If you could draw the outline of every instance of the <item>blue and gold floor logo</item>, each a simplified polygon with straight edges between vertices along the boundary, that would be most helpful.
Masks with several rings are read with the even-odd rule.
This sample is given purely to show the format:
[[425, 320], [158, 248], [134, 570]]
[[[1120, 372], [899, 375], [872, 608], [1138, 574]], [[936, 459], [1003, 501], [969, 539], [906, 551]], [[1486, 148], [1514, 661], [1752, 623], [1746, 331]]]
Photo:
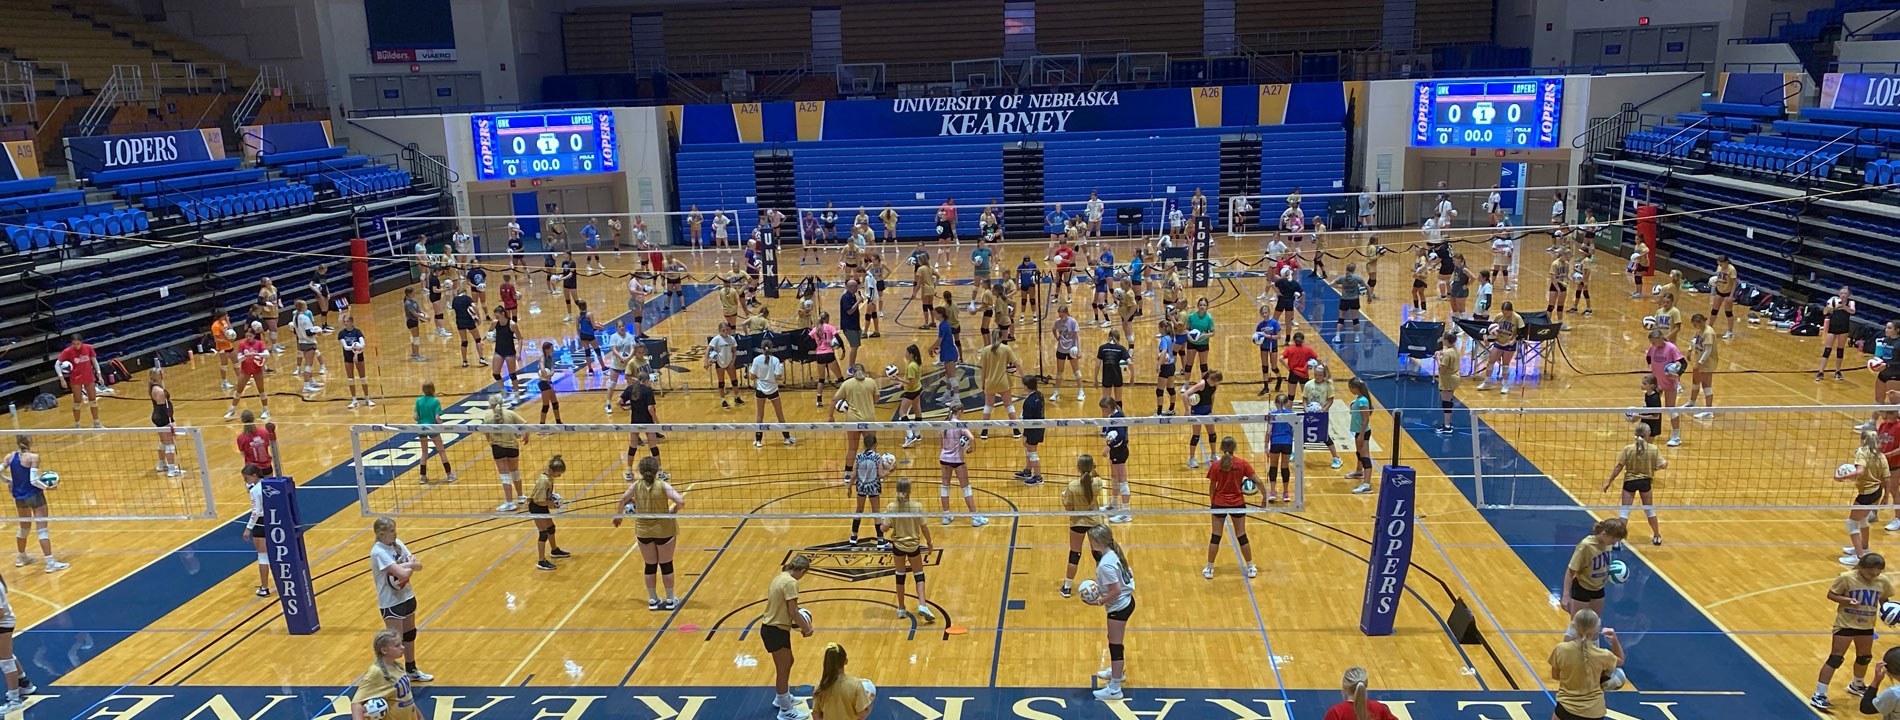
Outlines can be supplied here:
[[[801, 550], [788, 551], [783, 562], [789, 562], [793, 555], [805, 555], [811, 559], [810, 572], [824, 576], [851, 582], [856, 582], [890, 577], [893, 573], [894, 556], [886, 549], [881, 549], [875, 544], [843, 541], [807, 547]], [[941, 558], [941, 550], [929, 549], [921, 555], [925, 567], [937, 567]]]
[[[977, 384], [980, 369], [973, 365], [959, 365], [959, 376], [954, 384], [955, 397], [960, 404], [964, 419], [977, 419], [971, 413], [980, 413], [983, 408], [984, 400]], [[923, 419], [932, 420], [945, 419], [948, 415], [948, 406], [945, 402], [945, 387], [942, 370], [926, 371], [921, 381], [922, 392], [920, 399]], [[901, 385], [892, 385], [879, 390], [878, 404], [891, 406], [894, 410], [901, 402], [903, 391]], [[1013, 392], [1017, 402], [1028, 393], [1017, 380], [1017, 384]]]

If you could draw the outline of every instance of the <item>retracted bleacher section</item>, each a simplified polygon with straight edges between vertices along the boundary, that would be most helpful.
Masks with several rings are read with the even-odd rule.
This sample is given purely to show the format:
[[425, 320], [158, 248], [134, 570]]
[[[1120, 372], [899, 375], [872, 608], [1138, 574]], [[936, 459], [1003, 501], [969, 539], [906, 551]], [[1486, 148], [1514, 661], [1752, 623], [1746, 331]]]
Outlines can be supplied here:
[[[9, 240], [0, 258], [0, 310], [0, 402], [28, 403], [37, 392], [60, 392], [50, 364], [70, 333], [81, 333], [107, 358], [119, 358], [133, 368], [145, 366], [158, 350], [199, 344], [217, 310], [231, 311], [235, 320], [245, 321], [261, 277], [272, 277], [289, 301], [298, 299], [319, 263], [332, 265], [325, 281], [335, 294], [348, 296], [355, 281], [346, 262], [352, 238], [376, 236], [379, 220], [441, 215], [445, 189], [412, 182], [408, 172], [342, 147], [328, 147], [327, 133], [309, 133], [327, 146], [261, 154], [252, 166], [237, 158], [159, 162], [100, 171], [96, 163], [73, 184], [52, 177], [0, 182], [0, 224]], [[408, 266], [393, 243], [370, 242], [370, 280], [373, 287], [386, 290], [407, 282]], [[418, 221], [399, 226], [411, 232], [447, 235], [447, 223]]]
[[[842, 218], [852, 218], [860, 207], [875, 218], [886, 206], [899, 208], [899, 236], [909, 238], [934, 236], [934, 206], [953, 196], [964, 210], [958, 217], [959, 235], [974, 236], [981, 206], [989, 200], [1019, 202], [1063, 203], [1067, 213], [1081, 212], [1092, 190], [1104, 201], [1165, 198], [1186, 212], [1196, 188], [1206, 196], [1209, 217], [1221, 228], [1227, 221], [1221, 180], [1223, 138], [1259, 137], [1261, 163], [1258, 178], [1248, 178], [1248, 191], [1279, 198], [1296, 189], [1333, 191], [1345, 180], [1346, 131], [1338, 124], [1298, 124], [1273, 126], [1054, 134], [1041, 136], [921, 138], [751, 144], [686, 145], [674, 156], [681, 212], [696, 206], [709, 220], [713, 211], [724, 208], [737, 223], [731, 236], [739, 241], [756, 221], [761, 190], [757, 160], [767, 153], [790, 153], [799, 208], [815, 210], [830, 202]], [[1004, 148], [1026, 140], [1040, 146], [1042, 169], [1037, 199], [1008, 193], [1003, 168]], [[1161, 203], [1141, 201], [1142, 219], [1140, 227], [1118, 228], [1114, 206], [1104, 214], [1104, 231], [1159, 232], [1165, 219]], [[1260, 209], [1278, 218], [1280, 200], [1274, 199]], [[711, 228], [707, 222], [698, 243], [711, 242]]]
[[[846, 220], [862, 207], [868, 215], [876, 216], [886, 205], [898, 207], [937, 203], [950, 197], [972, 207], [986, 200], [1003, 198], [1001, 146], [995, 139], [896, 140], [801, 143], [791, 144], [798, 205], [807, 209], [821, 208], [829, 201]], [[934, 212], [926, 210], [899, 211], [899, 234], [906, 237], [934, 235]], [[958, 213], [958, 233], [964, 236], [976, 235], [979, 211]], [[917, 193], [923, 193], [926, 201], [917, 200]]]

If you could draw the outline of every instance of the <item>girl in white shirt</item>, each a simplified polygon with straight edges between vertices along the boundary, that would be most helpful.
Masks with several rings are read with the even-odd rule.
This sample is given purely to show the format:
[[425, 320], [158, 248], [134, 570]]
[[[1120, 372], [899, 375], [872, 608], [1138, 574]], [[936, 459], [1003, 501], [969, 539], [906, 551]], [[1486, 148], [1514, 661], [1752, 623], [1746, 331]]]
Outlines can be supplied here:
[[1097, 525], [1087, 533], [1091, 548], [1096, 558], [1095, 580], [1098, 590], [1094, 598], [1084, 597], [1084, 603], [1101, 606], [1107, 613], [1107, 638], [1110, 660], [1110, 667], [1097, 673], [1097, 677], [1107, 680], [1105, 687], [1094, 691], [1094, 697], [1105, 700], [1122, 699], [1125, 670], [1123, 641], [1127, 624], [1135, 608], [1133, 593], [1135, 584], [1125, 551], [1115, 539], [1109, 525]]
[[[967, 509], [972, 513], [976, 512], [973, 489], [970, 483], [965, 453], [974, 437], [967, 429], [954, 428], [940, 431], [940, 464], [941, 470], [940, 507], [945, 514], [942, 518], [942, 525], [948, 525], [952, 522], [948, 514], [950, 505], [951, 479], [953, 474], [957, 477]], [[953, 392], [950, 397], [945, 398], [949, 421], [959, 420], [962, 401]], [[971, 519], [971, 527], [981, 527], [988, 524], [987, 518], [973, 515]]]

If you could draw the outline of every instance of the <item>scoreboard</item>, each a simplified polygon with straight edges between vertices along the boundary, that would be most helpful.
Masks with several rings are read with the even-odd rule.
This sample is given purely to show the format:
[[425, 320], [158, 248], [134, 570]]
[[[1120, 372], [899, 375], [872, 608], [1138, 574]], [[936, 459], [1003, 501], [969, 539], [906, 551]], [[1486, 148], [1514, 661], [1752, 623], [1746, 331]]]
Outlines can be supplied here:
[[618, 171], [619, 157], [612, 111], [604, 110], [581, 110], [534, 113], [487, 114], [471, 116], [478, 178], [483, 180], [554, 176]]
[[1532, 149], [1559, 147], [1561, 131], [1563, 78], [1530, 78], [1496, 80], [1422, 81], [1415, 84], [1411, 146], [1417, 147], [1444, 147]]

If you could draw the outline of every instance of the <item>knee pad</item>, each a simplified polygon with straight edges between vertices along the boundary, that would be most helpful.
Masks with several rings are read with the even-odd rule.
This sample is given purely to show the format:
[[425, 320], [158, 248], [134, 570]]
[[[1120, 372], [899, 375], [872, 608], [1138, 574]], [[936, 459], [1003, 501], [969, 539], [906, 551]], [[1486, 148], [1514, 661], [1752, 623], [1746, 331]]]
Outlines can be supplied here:
[[402, 632], [402, 640], [406, 643], [414, 643], [418, 634], [417, 629], [410, 629]]
[[1218, 533], [1215, 533], [1210, 535], [1209, 545], [1216, 545], [1220, 543], [1222, 539], [1222, 535]]
[[637, 445], [629, 445], [627, 449], [626, 456], [631, 458], [637, 455]]
[[1249, 537], [1243, 533], [1236, 536], [1237, 544], [1244, 547], [1249, 545]]
[[1731, 308], [1724, 313], [1726, 317], [1734, 317], [1734, 314]]
[[658, 574], [659, 570], [658, 564], [652, 563], [645, 563], [643, 567], [643, 574], [650, 576]]
[[20, 671], [19, 664], [16, 657], [9, 657], [0, 661], [0, 672], [10, 673], [16, 673]]
[[1835, 654], [1833, 655], [1829, 655], [1824, 662], [1825, 665], [1830, 668], [1837, 669], [1841, 667], [1844, 662], [1844, 655]]
[[461, 340], [461, 347], [465, 349], [470, 345], [469, 341], [465, 340]]
[[1116, 483], [1117, 493], [1124, 495], [1129, 494], [1129, 486], [1126, 481], [1122, 481]]
[[45, 527], [40, 527], [37, 531], [38, 538], [41, 540], [50, 540], [50, 529]]
[[437, 313], [433, 316], [436, 321], [441, 321], [445, 316], [441, 313]]
[[921, 586], [926, 580], [924, 572], [920, 571], [914, 573], [915, 582]]
[[1870, 664], [1873, 658], [1872, 654], [1857, 654], [1855, 658], [1855, 666], [1865, 666]]
[[948, 485], [940, 485], [940, 497], [946, 499], [950, 497], [950, 489]]
[[1116, 661], [1120, 661], [1124, 659], [1124, 645], [1120, 643], [1110, 643], [1108, 646], [1111, 660]]
[[665, 575], [670, 575], [674, 574], [674, 564], [670, 561], [666, 562], [659, 563], [660, 574]]
[[551, 407], [557, 411], [559, 410], [560, 404], [558, 400], [553, 400], [550, 404]]
[[1027, 461], [1035, 462], [1039, 461], [1039, 453], [1035, 451], [1029, 451], [1026, 455]]
[[545, 542], [553, 536], [553, 529], [539, 530], [537, 534], [538, 540]]
[[29, 537], [29, 527], [23, 526], [17, 530], [16, 537], [20, 539], [25, 539]]
[[908, 579], [909, 573], [904, 571], [899, 571], [895, 573], [895, 581], [897, 586], [901, 589], [906, 585]]
[[256, 552], [256, 564], [261, 565], [269, 565], [268, 557], [266, 552]]
[[1645, 509], [1645, 515], [1649, 518], [1653, 519], [1657, 517], [1657, 512], [1653, 509]]
[[1068, 565], [1078, 565], [1081, 558], [1080, 551], [1070, 551], [1068, 554]]
[[1445, 410], [1451, 410], [1454, 405], [1454, 401], [1448, 400], [1441, 400], [1441, 407]]
[[166, 444], [161, 447], [165, 453], [170, 454], [175, 453], [175, 445], [171, 444]]
[[973, 497], [974, 492], [973, 487], [965, 485], [962, 489], [962, 494], [965, 498], [969, 498]]
[[1849, 518], [1843, 522], [1849, 535], [1860, 533], [1862, 525], [1859, 521]]

